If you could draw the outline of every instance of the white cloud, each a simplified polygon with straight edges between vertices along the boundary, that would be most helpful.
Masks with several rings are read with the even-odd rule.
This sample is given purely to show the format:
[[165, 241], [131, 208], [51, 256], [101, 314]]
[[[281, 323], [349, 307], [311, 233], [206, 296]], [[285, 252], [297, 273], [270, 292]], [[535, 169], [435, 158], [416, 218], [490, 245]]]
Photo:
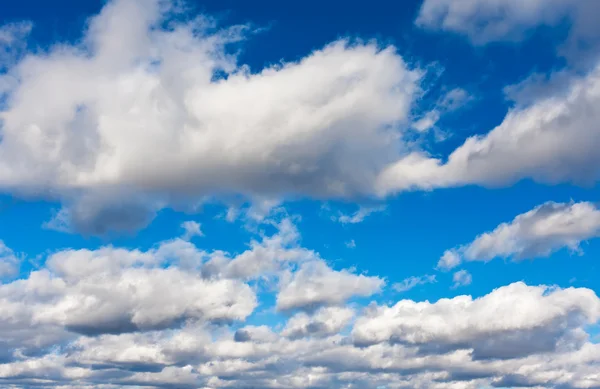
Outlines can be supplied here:
[[298, 270], [293, 273], [289, 272], [283, 276], [280, 282], [280, 288], [277, 298], [277, 306], [280, 310], [303, 309], [311, 309], [323, 305], [333, 305], [342, 304], [353, 296], [367, 297], [379, 292], [385, 283], [384, 279], [375, 276], [371, 277], [345, 270], [335, 271], [321, 261], [310, 261], [302, 264]]
[[402, 282], [393, 284], [393, 289], [398, 292], [405, 292], [410, 290], [417, 286], [422, 285], [433, 283], [437, 282], [435, 275], [426, 275], [417, 277], [413, 276], [405, 279]]
[[349, 324], [354, 315], [354, 310], [344, 307], [325, 307], [318, 310], [315, 314], [311, 316], [303, 312], [297, 313], [289, 319], [281, 333], [284, 337], [295, 338], [310, 336], [322, 337], [327, 336], [334, 335], [338, 333]]
[[458, 287], [470, 285], [472, 282], [472, 276], [468, 271], [464, 270], [456, 271], [453, 275], [453, 288], [458, 288]]
[[[67, 208], [72, 225], [94, 233], [114, 226], [119, 229], [146, 223], [157, 208], [208, 196], [242, 195], [251, 198], [277, 198], [283, 196], [341, 197], [372, 194], [376, 177], [383, 168], [400, 157], [399, 126], [407, 121], [414, 94], [418, 93], [420, 72], [411, 70], [392, 47], [382, 48], [373, 43], [334, 42], [298, 61], [270, 67], [252, 74], [229, 53], [227, 43], [243, 39], [244, 27], [216, 30], [204, 19], [172, 23], [168, 30], [159, 27], [170, 16], [164, 11], [172, 1], [113, 0], [93, 19], [79, 46], [60, 45], [40, 54], [30, 53], [4, 76], [18, 81], [8, 92], [6, 109], [1, 113], [3, 138], [0, 147], [0, 186], [3, 190], [36, 195], [56, 194]], [[129, 221], [117, 223], [112, 216], [126, 211]], [[221, 70], [228, 75], [216, 81], [212, 78]]]
[[171, 266], [166, 267], [160, 248], [156, 251], [142, 252], [107, 247], [96, 251], [80, 250], [63, 251], [52, 255], [48, 260], [46, 269], [32, 272], [28, 278], [0, 286], [0, 299], [4, 308], [10, 312], [12, 307], [19, 307], [19, 316], [25, 327], [40, 323], [50, 326], [60, 326], [72, 331], [86, 334], [127, 332], [168, 327], [181, 320], [197, 320], [220, 321], [243, 320], [253, 311], [257, 304], [255, 294], [249, 286], [239, 281], [223, 279], [203, 279], [199, 273]]
[[185, 231], [182, 237], [183, 240], [189, 240], [194, 237], [200, 237], [204, 236], [204, 234], [201, 229], [201, 224], [197, 222], [193, 221], [184, 221], [181, 226]]
[[569, 12], [576, 2], [565, 0], [532, 0], [527, 2], [513, 1], [501, 1], [469, 0], [457, 2], [450, 0], [425, 0], [422, 5], [417, 18], [416, 24], [426, 28], [437, 29], [454, 32], [466, 35], [476, 44], [482, 44], [498, 40], [516, 40], [521, 39], [526, 31], [543, 24], [552, 25], [557, 24]]
[[497, 258], [511, 258], [515, 260], [520, 260], [529, 258], [546, 257], [563, 248], [567, 248], [575, 252], [580, 252], [580, 242], [600, 236], [600, 212], [594, 204], [588, 202], [572, 203], [560, 203], [548, 202], [537, 207], [532, 210], [517, 216], [509, 223], [502, 223], [492, 231], [484, 233], [475, 238], [471, 243], [446, 251], [438, 263], [438, 267], [442, 269], [450, 269], [456, 267], [463, 261], [487, 261]]
[[[524, 382], [541, 387], [587, 388], [599, 384], [600, 348], [590, 342], [583, 329], [600, 318], [600, 300], [591, 290], [580, 288], [563, 289], [512, 284], [477, 299], [461, 296], [432, 303], [403, 300], [390, 307], [373, 303], [357, 315], [359, 305], [341, 306], [367, 280], [348, 271], [336, 272], [314, 257], [307, 263], [317, 271], [296, 275], [306, 271], [302, 266], [289, 268], [291, 279], [304, 280], [302, 288], [310, 297], [316, 289], [323, 307], [291, 316], [282, 326], [230, 325], [210, 317], [238, 317], [241, 323], [252, 306], [244, 295], [244, 280], [228, 279], [216, 274], [203, 279], [202, 268], [216, 253], [199, 252], [191, 243], [178, 239], [161, 243], [149, 252], [108, 247], [94, 251], [64, 250], [52, 255], [43, 269], [32, 272], [26, 279], [0, 286], [0, 385], [22, 387], [41, 380], [49, 388], [109, 388], [151, 386], [159, 388], [242, 388], [247, 387], [298, 388], [402, 386], [438, 389], [487, 387], [494, 383]], [[289, 223], [283, 220], [275, 234], [249, 248], [258, 250], [281, 241], [281, 249], [294, 249], [298, 237]], [[129, 318], [114, 323], [136, 322], [136, 326], [106, 326], [112, 318], [122, 318], [128, 312]], [[229, 295], [217, 286], [225, 282], [233, 304], [225, 302]], [[190, 290], [205, 285], [200, 296]], [[238, 292], [230, 288], [232, 284], [240, 285]], [[172, 321], [183, 314], [187, 320]], [[261, 293], [275, 293], [267, 287]], [[282, 286], [290, 280], [283, 275]], [[372, 277], [370, 283], [383, 282]]]
[[490, 187], [508, 185], [525, 178], [530, 178], [537, 182], [551, 184], [566, 182], [581, 184], [596, 182], [600, 177], [598, 154], [596, 150], [600, 145], [600, 109], [600, 66], [584, 76], [571, 78], [568, 88], [563, 88], [555, 94], [546, 96], [527, 106], [518, 106], [510, 110], [501, 124], [487, 134], [470, 137], [444, 160], [431, 157], [420, 151], [412, 152], [379, 176], [379, 193], [416, 189], [430, 189], [474, 184]]
[[347, 248], [356, 248], [356, 243], [354, 239], [350, 239], [352, 240], [346, 242], [345, 244]]
[[415, 24], [428, 29], [452, 32], [466, 36], [473, 44], [480, 45], [496, 41], [518, 41], [523, 39], [539, 26], [555, 27], [566, 20], [571, 23], [570, 33], [565, 43], [561, 49], [562, 53], [574, 59], [581, 59], [581, 55], [594, 54], [600, 41], [600, 33], [596, 25], [595, 15], [600, 11], [600, 7], [595, 0], [530, 0], [526, 1], [512, 0], [465, 0], [461, 1], [445, 0], [424, 0]]
[[233, 257], [226, 253], [218, 251], [212, 254], [209, 260], [203, 265], [202, 270], [205, 275], [225, 277], [230, 278], [253, 279], [275, 275], [287, 269], [292, 265], [309, 261], [320, 261], [318, 254], [299, 245], [300, 234], [290, 218], [285, 218], [275, 224], [278, 232], [271, 236], [263, 236], [261, 241], [251, 240], [249, 249]]
[[513, 358], [539, 352], [550, 352], [562, 347], [564, 339], [577, 339], [582, 335], [581, 328], [600, 319], [600, 300], [590, 289], [531, 287], [519, 282], [495, 290], [486, 296], [476, 299], [466, 296], [440, 300], [434, 303], [403, 300], [390, 307], [386, 306], [369, 307], [364, 317], [358, 318], [353, 330], [354, 341], [359, 344], [373, 344], [390, 341], [402, 344], [415, 345], [431, 352], [464, 348], [473, 349], [474, 357], [487, 358]]

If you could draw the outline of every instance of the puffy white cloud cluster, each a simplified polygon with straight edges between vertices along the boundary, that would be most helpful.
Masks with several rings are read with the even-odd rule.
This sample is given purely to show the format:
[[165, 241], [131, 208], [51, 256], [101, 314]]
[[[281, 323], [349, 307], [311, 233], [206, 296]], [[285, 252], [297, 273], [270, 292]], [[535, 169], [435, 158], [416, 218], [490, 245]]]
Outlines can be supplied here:
[[442, 269], [450, 269], [459, 265], [463, 261], [489, 261], [495, 258], [511, 258], [515, 260], [531, 259], [541, 257], [545, 257], [563, 248], [567, 248], [575, 252], [580, 251], [580, 242], [600, 236], [600, 210], [593, 204], [588, 202], [570, 203], [561, 203], [547, 202], [527, 212], [517, 216], [509, 223], [503, 223], [492, 231], [484, 233], [475, 238], [471, 243], [446, 251], [438, 263], [438, 267]]
[[[207, 251], [179, 238], [161, 242], [147, 251], [108, 247], [91, 250], [62, 250], [49, 255], [44, 264], [21, 279], [0, 283], [0, 387], [98, 388], [154, 387], [159, 388], [371, 388], [381, 386], [392, 388], [478, 388], [488, 386], [520, 386], [591, 388], [600, 386], [600, 348], [591, 342], [585, 328], [600, 321], [600, 300], [590, 289], [531, 286], [516, 282], [478, 298], [460, 296], [435, 302], [402, 300], [390, 305], [374, 302], [364, 306], [355, 297], [375, 297], [384, 285], [384, 279], [331, 268], [318, 254], [299, 245], [299, 234], [291, 219], [285, 217], [274, 224], [276, 231], [251, 242], [246, 251], [233, 255], [219, 250]], [[262, 313], [278, 310], [284, 322], [256, 325]]]

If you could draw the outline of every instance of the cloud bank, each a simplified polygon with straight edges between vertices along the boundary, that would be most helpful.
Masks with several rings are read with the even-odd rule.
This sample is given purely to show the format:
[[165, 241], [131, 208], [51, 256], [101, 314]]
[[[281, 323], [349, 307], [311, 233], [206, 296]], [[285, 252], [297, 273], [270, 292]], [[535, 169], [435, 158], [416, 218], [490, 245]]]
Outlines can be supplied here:
[[[586, 328], [600, 321], [600, 299], [590, 289], [537, 286], [516, 283], [495, 289], [483, 297], [458, 296], [433, 302], [406, 300], [388, 303], [374, 301], [366, 305], [358, 301], [375, 298], [384, 284], [384, 279], [332, 267], [315, 252], [301, 247], [297, 230], [289, 218], [280, 220], [274, 233], [251, 242], [246, 251], [234, 255], [218, 250], [206, 251], [181, 238], [159, 242], [147, 252], [109, 246], [93, 250], [64, 249], [48, 256], [42, 265], [16, 280], [0, 283], [0, 385], [8, 387], [103, 388], [155, 387], [160, 388], [370, 388], [380, 386], [395, 388], [476, 388], [507, 384], [545, 387], [590, 388], [599, 386], [600, 348], [590, 341]], [[280, 311], [280, 324], [260, 324], [261, 314]]]

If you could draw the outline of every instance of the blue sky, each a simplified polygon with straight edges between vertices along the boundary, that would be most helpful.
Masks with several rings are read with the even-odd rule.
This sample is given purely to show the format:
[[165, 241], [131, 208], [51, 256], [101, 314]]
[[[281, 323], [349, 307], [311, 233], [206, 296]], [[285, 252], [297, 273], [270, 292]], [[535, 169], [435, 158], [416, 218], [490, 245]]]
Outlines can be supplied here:
[[530, 3], [438, 0], [347, 2], [112, 0], [8, 1], [0, 14], [0, 350], [0, 384], [9, 387], [115, 388], [134, 387], [230, 388], [482, 388], [486, 387], [600, 388], [600, 350], [597, 339], [600, 310], [598, 267], [600, 215], [598, 207], [600, 95], [600, 30], [590, 16], [600, 10], [593, 0], [534, 0]]

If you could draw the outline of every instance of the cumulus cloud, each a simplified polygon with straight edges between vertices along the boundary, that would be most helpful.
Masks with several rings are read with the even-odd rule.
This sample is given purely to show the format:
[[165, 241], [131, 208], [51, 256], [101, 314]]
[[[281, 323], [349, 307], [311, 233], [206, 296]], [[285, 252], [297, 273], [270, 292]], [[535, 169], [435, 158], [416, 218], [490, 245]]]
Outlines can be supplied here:
[[[218, 27], [209, 18], [181, 15], [175, 1], [112, 0], [91, 20], [78, 43], [57, 45], [20, 56], [0, 78], [4, 103], [0, 113], [2, 137], [0, 144], [0, 190], [19, 196], [53, 198], [63, 205], [47, 227], [91, 235], [134, 230], [149, 224], [158, 209], [238, 196], [255, 204], [247, 215], [260, 221], [284, 198], [312, 197], [318, 199], [384, 197], [403, 190], [440, 188], [473, 184], [488, 186], [505, 185], [527, 177], [543, 183], [571, 182], [588, 183], [598, 180], [597, 138], [599, 69], [569, 80], [568, 87], [525, 107], [514, 107], [501, 124], [486, 135], [471, 137], [446, 159], [435, 158], [404, 143], [404, 131], [410, 127], [410, 115], [419, 92], [422, 72], [411, 68], [394, 49], [373, 43], [336, 41], [293, 62], [285, 62], [253, 72], [237, 61], [232, 45], [242, 45], [248, 30], [247, 26]], [[416, 126], [424, 130], [432, 126], [442, 113], [454, 109], [468, 99], [463, 89], [455, 89], [439, 100], [436, 108]], [[474, 0], [459, 5], [439, 0], [428, 0], [423, 6], [419, 23], [425, 24], [438, 7], [469, 16], [477, 8]], [[362, 208], [355, 215], [340, 215], [342, 223], [360, 222], [369, 212]], [[498, 9], [521, 10], [521, 3], [491, 7], [493, 16]], [[527, 9], [533, 15], [542, 3], [536, 2]], [[27, 32], [25, 27], [2, 30]], [[543, 6], [545, 13], [554, 8]]]
[[255, 279], [280, 273], [295, 265], [310, 261], [321, 261], [317, 252], [299, 246], [300, 235], [297, 228], [289, 218], [285, 218], [274, 224], [278, 232], [270, 236], [265, 236], [259, 241], [253, 239], [249, 245], [249, 249], [233, 257], [225, 252], [215, 251], [203, 266], [202, 270], [205, 275], [239, 279]]
[[298, 313], [290, 318], [287, 322], [285, 327], [281, 333], [284, 337], [295, 338], [310, 336], [322, 337], [337, 334], [349, 324], [354, 315], [354, 311], [346, 307], [326, 307], [320, 309], [311, 316], [303, 312]]
[[[366, 307], [345, 302], [353, 296], [367, 296], [381, 289], [383, 279], [358, 275], [351, 270], [332, 270], [316, 253], [299, 246], [300, 236], [289, 218], [275, 222], [276, 232], [258, 237], [245, 252], [232, 256], [222, 251], [204, 252], [182, 238], [161, 242], [147, 251], [108, 247], [92, 250], [62, 250], [50, 255], [41, 268], [31, 271], [25, 278], [0, 285], [0, 386], [26, 387], [39, 382], [50, 388], [115, 388], [125, 387], [190, 388], [296, 388], [361, 387], [475, 388], [520, 382], [545, 387], [588, 388], [600, 384], [597, 374], [600, 364], [600, 347], [590, 342], [584, 328], [600, 320], [600, 300], [590, 289], [537, 287], [518, 283], [503, 287], [479, 298], [460, 296], [435, 302], [400, 301], [391, 306], [372, 303]], [[256, 293], [270, 294], [280, 307], [301, 309], [278, 325], [254, 325], [250, 315], [269, 312], [273, 307], [257, 306]], [[239, 260], [253, 271], [242, 272], [226, 266]], [[262, 277], [275, 277], [279, 283], [262, 285], [252, 281]], [[263, 257], [269, 266], [251, 266]]]
[[496, 41], [518, 41], [523, 39], [536, 28], [540, 26], [555, 27], [567, 19], [571, 24], [570, 32], [567, 41], [562, 49], [563, 53], [572, 57], [595, 51], [600, 40], [600, 33], [597, 28], [594, 17], [600, 9], [598, 3], [593, 0], [539, 0], [521, 1], [511, 0], [507, 1], [469, 0], [460, 1], [444, 0], [425, 0], [422, 5], [415, 24], [428, 29], [452, 32], [466, 36], [475, 44], [480, 45]]
[[[86, 334], [117, 333], [170, 327], [179, 321], [192, 320], [224, 321], [243, 320], [253, 311], [257, 304], [255, 294], [249, 286], [239, 281], [223, 279], [204, 279], [198, 272], [194, 274], [177, 267], [165, 267], [160, 251], [143, 252], [120, 249], [105, 248], [96, 251], [80, 250], [63, 251], [53, 255], [48, 259], [46, 268], [31, 273], [29, 278], [0, 286], [0, 295], [7, 308], [20, 306], [18, 317], [22, 318], [24, 327], [33, 323], [46, 323], [50, 326], [61, 326], [71, 331]], [[44, 295], [43, 299], [39, 299], [39, 294]]]
[[600, 236], [600, 210], [593, 204], [588, 202], [570, 203], [559, 203], [549, 202], [536, 207], [532, 210], [517, 216], [511, 222], [501, 224], [492, 231], [484, 233], [475, 238], [471, 243], [451, 249], [445, 252], [438, 263], [438, 269], [450, 269], [456, 267], [463, 261], [489, 261], [495, 258], [511, 258], [518, 261], [529, 258], [546, 257], [563, 248], [567, 248], [574, 252], [580, 252], [580, 242]]
[[[562, 289], [528, 286], [522, 283], [516, 283], [495, 290], [486, 296], [476, 299], [466, 296], [440, 300], [434, 303], [403, 300], [392, 306], [373, 306], [368, 309], [364, 317], [358, 318], [353, 329], [353, 337], [356, 344], [363, 345], [387, 342], [418, 346], [425, 352], [437, 352], [441, 350], [472, 349], [474, 358], [514, 358], [540, 352], [551, 352], [563, 346], [564, 342], [582, 337], [581, 328], [600, 319], [600, 301], [593, 291], [586, 289]], [[515, 315], [516, 311], [524, 313]]]
[[600, 178], [598, 155], [595, 151], [600, 144], [600, 109], [600, 66], [583, 76], [571, 77], [568, 88], [563, 88], [555, 94], [545, 96], [526, 106], [519, 105], [510, 110], [501, 124], [485, 135], [471, 136], [445, 159], [434, 158], [421, 151], [412, 152], [382, 173], [378, 179], [379, 193], [416, 189], [430, 189], [474, 184], [489, 187], [508, 185], [526, 178], [545, 184], [568, 182], [578, 184], [591, 184]]
[[[374, 43], [333, 42], [295, 62], [283, 63], [252, 73], [237, 61], [228, 45], [243, 40], [247, 27], [241, 26], [219, 29], [207, 18], [171, 17], [177, 9], [172, 1], [112, 0], [92, 19], [78, 44], [53, 46], [41, 53], [29, 53], [2, 76], [12, 87], [5, 91], [6, 105], [1, 113], [3, 135], [0, 150], [0, 189], [17, 194], [58, 196], [64, 204], [71, 223], [95, 233], [110, 227], [120, 229], [146, 224], [157, 208], [208, 196], [238, 195], [268, 198], [285, 196], [342, 197], [372, 194], [378, 172], [399, 157], [399, 126], [406, 121], [422, 73], [410, 69], [393, 47], [380, 47]], [[116, 224], [110, 214], [126, 211], [131, 215], [129, 223]]]
[[384, 280], [380, 277], [357, 274], [347, 270], [336, 271], [321, 261], [311, 261], [302, 264], [297, 271], [285, 273], [280, 282], [280, 290], [277, 296], [277, 306], [280, 310], [301, 309], [311, 309], [323, 305], [334, 305], [341, 304], [352, 297], [367, 297], [379, 292], [385, 284]]

